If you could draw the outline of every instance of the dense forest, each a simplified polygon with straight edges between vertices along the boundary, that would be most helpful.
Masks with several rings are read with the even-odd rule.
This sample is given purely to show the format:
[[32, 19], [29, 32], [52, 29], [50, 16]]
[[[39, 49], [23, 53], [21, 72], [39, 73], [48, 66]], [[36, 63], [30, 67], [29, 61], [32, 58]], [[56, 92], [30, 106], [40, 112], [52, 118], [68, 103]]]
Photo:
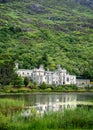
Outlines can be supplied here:
[[79, 76], [83, 76], [87, 78], [93, 79], [93, 1], [91, 0], [0, 0], [0, 66], [5, 63], [11, 59], [12, 62], [18, 62], [20, 68], [28, 68], [30, 69], [34, 67], [38, 67], [40, 64], [44, 64], [45, 68], [50, 68], [48, 69], [54, 70], [55, 69], [57, 64], [61, 64], [62, 68], [66, 68], [71, 74], [75, 74]]

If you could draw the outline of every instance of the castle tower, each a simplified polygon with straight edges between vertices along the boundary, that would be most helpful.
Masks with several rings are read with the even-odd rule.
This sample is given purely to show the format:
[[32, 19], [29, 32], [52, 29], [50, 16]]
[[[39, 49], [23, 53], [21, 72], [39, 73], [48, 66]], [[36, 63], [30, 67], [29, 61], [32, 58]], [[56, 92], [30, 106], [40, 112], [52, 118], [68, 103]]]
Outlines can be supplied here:
[[16, 63], [15, 64], [15, 68], [18, 69], [18, 65], [20, 64]]
[[39, 67], [40, 70], [44, 71], [44, 66], [41, 64]]
[[57, 65], [58, 70], [62, 70], [61, 69], [60, 63], [59, 65]]

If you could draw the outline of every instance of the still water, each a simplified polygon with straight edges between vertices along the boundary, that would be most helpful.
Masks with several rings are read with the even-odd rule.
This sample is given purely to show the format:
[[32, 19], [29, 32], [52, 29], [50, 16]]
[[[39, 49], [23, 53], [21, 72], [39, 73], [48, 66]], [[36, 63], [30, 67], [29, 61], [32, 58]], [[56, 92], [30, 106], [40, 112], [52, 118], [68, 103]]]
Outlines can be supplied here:
[[58, 92], [56, 93], [39, 93], [23, 94], [17, 94], [11, 95], [13, 94], [7, 95], [0, 95], [0, 98], [3, 98], [22, 100], [24, 104], [30, 108], [33, 107], [37, 109], [39, 111], [45, 112], [48, 111], [59, 111], [65, 109], [71, 108], [72, 109], [79, 107], [87, 107], [85, 106], [92, 107], [93, 105], [93, 93], [64, 93]]

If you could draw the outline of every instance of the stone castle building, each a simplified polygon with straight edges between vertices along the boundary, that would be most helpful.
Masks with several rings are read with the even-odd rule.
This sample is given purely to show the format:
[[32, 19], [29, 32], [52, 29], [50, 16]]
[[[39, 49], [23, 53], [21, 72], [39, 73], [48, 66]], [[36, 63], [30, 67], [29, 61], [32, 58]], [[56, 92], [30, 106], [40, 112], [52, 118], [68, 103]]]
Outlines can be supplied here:
[[27, 77], [30, 78], [30, 79], [38, 84], [42, 84], [44, 82], [49, 85], [53, 85], [52, 84], [57, 86], [60, 85], [69, 84], [67, 85], [72, 84], [76, 84], [76, 76], [74, 75], [70, 75], [69, 72], [68, 74], [66, 69], [62, 69], [59, 64], [57, 67], [57, 70], [53, 71], [47, 70], [46, 72], [45, 70], [43, 66], [44, 65], [40, 65], [39, 69], [35, 68], [31, 70], [27, 69], [18, 69], [18, 64], [16, 64], [17, 72], [17, 74], [23, 77]]

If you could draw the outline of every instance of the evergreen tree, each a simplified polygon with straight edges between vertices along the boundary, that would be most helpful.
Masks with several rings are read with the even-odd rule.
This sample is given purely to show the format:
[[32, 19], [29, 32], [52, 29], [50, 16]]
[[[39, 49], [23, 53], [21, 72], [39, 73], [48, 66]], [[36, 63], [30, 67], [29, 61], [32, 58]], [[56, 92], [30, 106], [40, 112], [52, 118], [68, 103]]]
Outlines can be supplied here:
[[3, 87], [11, 82], [11, 81], [13, 77], [12, 76], [14, 72], [13, 67], [14, 67], [12, 62], [10, 61], [3, 61], [1, 62], [0, 60], [0, 82]]
[[4, 89], [5, 84], [6, 85], [7, 85], [12, 81], [14, 73], [15, 73], [14, 70], [14, 64], [12, 56], [11, 56], [8, 54], [4, 55], [6, 54], [2, 55], [0, 55], [0, 83]]
[[26, 88], [29, 83], [29, 80], [26, 76], [24, 79], [24, 84]]

